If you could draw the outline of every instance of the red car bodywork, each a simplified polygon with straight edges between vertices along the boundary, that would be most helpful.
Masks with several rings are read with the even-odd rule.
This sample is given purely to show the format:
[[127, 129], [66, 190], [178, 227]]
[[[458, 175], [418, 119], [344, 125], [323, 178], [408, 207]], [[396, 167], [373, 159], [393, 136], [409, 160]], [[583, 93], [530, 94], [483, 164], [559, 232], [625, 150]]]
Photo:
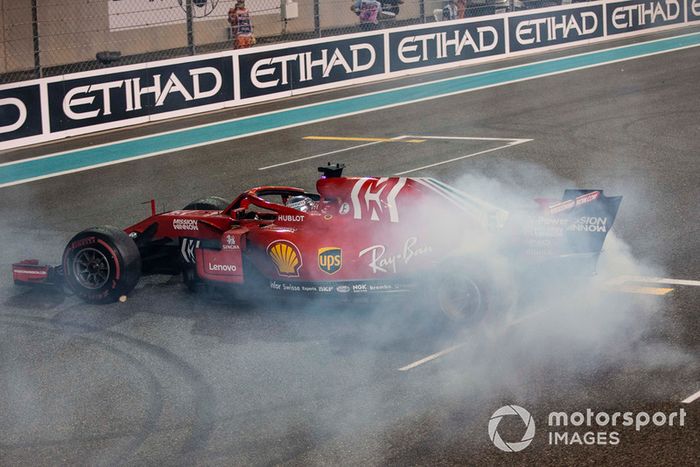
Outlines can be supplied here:
[[[233, 284], [246, 284], [250, 275], [263, 276], [275, 290], [327, 293], [357, 291], [392, 291], [423, 281], [449, 259], [496, 253], [539, 260], [583, 255], [596, 258], [615, 217], [621, 198], [606, 198], [599, 190], [567, 190], [562, 201], [539, 200], [540, 207], [525, 214], [511, 213], [433, 179], [398, 177], [343, 177], [338, 173], [320, 178], [316, 183], [317, 195], [292, 187], [262, 186], [242, 193], [224, 209], [182, 210], [155, 214], [124, 230], [138, 246], [145, 272], [159, 269], [147, 265], [169, 264], [172, 274], [186, 269], [195, 270], [197, 280]], [[34, 283], [48, 280], [55, 270], [31, 260], [13, 265], [14, 278], [17, 283]], [[309, 202], [302, 211], [287, 204], [294, 197], [308, 198]], [[269, 197], [280, 197], [277, 203]]]

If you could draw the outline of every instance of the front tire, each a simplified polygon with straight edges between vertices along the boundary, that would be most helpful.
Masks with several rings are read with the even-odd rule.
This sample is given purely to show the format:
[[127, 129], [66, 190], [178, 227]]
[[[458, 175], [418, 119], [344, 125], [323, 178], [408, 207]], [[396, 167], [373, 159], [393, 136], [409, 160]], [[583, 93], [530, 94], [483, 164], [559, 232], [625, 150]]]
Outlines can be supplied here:
[[185, 206], [183, 210], [208, 210], [223, 211], [229, 205], [228, 201], [220, 197], [214, 196], [210, 196], [192, 202]]
[[108, 303], [116, 301], [133, 290], [141, 275], [141, 259], [138, 248], [132, 239], [124, 232], [116, 227], [104, 226], [84, 230], [73, 237], [64, 250], [63, 263], [65, 281], [69, 288], [76, 296], [89, 303]]

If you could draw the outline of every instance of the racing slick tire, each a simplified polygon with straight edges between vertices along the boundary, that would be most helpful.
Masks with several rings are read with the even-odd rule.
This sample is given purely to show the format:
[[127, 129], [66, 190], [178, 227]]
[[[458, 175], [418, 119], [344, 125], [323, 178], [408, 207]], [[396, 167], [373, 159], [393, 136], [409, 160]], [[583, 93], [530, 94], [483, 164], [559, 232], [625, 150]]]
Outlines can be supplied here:
[[478, 325], [496, 312], [506, 301], [499, 297], [493, 272], [484, 267], [476, 267], [477, 262], [469, 259], [463, 259], [458, 261], [451, 261], [442, 265], [434, 276], [431, 289], [433, 291], [431, 299], [441, 315], [447, 322], [469, 327]]
[[210, 196], [192, 202], [185, 206], [183, 210], [210, 210], [223, 211], [230, 203], [226, 200], [220, 197], [214, 196]]
[[76, 296], [89, 303], [107, 303], [116, 301], [130, 292], [136, 286], [141, 274], [141, 258], [138, 248], [135, 243], [124, 231], [112, 226], [102, 226], [84, 230], [73, 237], [65, 248], [62, 262], [65, 282], [69, 288]]

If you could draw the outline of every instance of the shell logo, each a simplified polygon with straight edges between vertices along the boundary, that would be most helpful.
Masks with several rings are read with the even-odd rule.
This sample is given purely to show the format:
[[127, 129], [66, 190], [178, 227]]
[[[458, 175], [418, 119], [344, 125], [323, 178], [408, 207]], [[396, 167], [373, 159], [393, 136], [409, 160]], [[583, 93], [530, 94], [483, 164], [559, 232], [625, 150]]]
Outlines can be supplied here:
[[298, 249], [293, 243], [285, 240], [279, 240], [271, 243], [267, 248], [267, 252], [277, 268], [279, 275], [289, 277], [299, 277], [299, 271], [302, 265], [302, 259]]

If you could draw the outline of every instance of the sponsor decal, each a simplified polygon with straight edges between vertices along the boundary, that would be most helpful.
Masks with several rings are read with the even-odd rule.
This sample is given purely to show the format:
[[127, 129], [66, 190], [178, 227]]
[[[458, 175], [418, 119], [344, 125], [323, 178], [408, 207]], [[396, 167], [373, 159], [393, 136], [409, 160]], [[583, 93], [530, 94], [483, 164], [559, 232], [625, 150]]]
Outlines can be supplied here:
[[240, 249], [239, 245], [237, 245], [236, 240], [234, 236], [230, 234], [227, 234], [225, 238], [225, 243], [222, 244], [222, 249], [231, 250], [236, 250]]
[[233, 100], [233, 71], [232, 56], [216, 58], [121, 72], [107, 73], [80, 78], [48, 83], [51, 130], [56, 131], [66, 130], [184, 109]]
[[569, 219], [560, 217], [555, 217], [539, 216], [534, 218], [526, 224], [525, 232], [530, 235], [537, 237], [554, 238], [563, 236], [563, 231], [569, 224]]
[[278, 215], [277, 220], [281, 222], [303, 222], [306, 216], [302, 215]]
[[302, 267], [302, 258], [298, 248], [291, 242], [284, 240], [277, 240], [268, 245], [267, 252], [275, 265], [279, 275], [287, 277], [298, 277], [300, 268]]
[[691, 21], [700, 20], [700, 0], [690, 0], [688, 6], [688, 20]]
[[556, 214], [570, 209], [576, 207], [589, 203], [598, 199], [600, 195], [600, 191], [594, 191], [579, 196], [572, 200], [568, 200], [557, 203], [549, 207], [550, 214]]
[[336, 291], [340, 293], [347, 293], [351, 290], [349, 286], [343, 285], [341, 285], [336, 287]]
[[353, 293], [361, 293], [368, 292], [368, 285], [366, 284], [354, 284], [353, 283], [352, 288]]
[[239, 56], [240, 65], [241, 97], [245, 99], [264, 95], [336, 82], [373, 75], [382, 74], [384, 70], [383, 34], [304, 45], [297, 45], [270, 51], [246, 54]]
[[510, 34], [510, 51], [525, 50], [545, 46], [573, 42], [603, 36], [603, 4], [589, 6], [567, 10], [512, 17], [508, 18], [508, 22]]
[[345, 215], [349, 213], [350, 209], [350, 205], [346, 202], [345, 202], [340, 206], [339, 213], [341, 215]]
[[320, 270], [328, 274], [333, 274], [339, 271], [342, 266], [342, 249], [335, 247], [325, 247], [318, 250], [318, 263]]
[[685, 2], [681, 0], [628, 0], [623, 2], [609, 3], [606, 8], [607, 14], [607, 34], [612, 35], [632, 31], [652, 28], [669, 24], [682, 23], [684, 20], [684, 14]]
[[604, 233], [608, 231], [606, 229], [608, 218], [606, 217], [592, 217], [584, 216], [579, 218], [567, 228], [568, 231], [583, 232], [600, 232]]
[[383, 177], [378, 179], [362, 178], [355, 183], [351, 192], [351, 199], [353, 207], [353, 215], [354, 219], [361, 220], [366, 217], [372, 221], [377, 221], [388, 218], [390, 222], [395, 223], [399, 222], [399, 213], [396, 203], [396, 199], [406, 183], [406, 177], [392, 178]]
[[458, 61], [462, 61], [505, 53], [505, 48], [503, 19], [494, 19], [473, 22], [448, 25], [417, 30], [398, 31], [389, 33], [389, 43], [391, 71], [396, 71]]
[[193, 264], [196, 262], [195, 249], [199, 247], [201, 241], [193, 239], [183, 238], [181, 245], [181, 254], [185, 262]]
[[207, 264], [208, 271], [213, 272], [217, 272], [232, 273], [237, 271], [237, 266], [228, 264], [213, 264], [209, 261]]
[[40, 89], [39, 85], [32, 85], [0, 90], [0, 142], [21, 138], [39, 135], [43, 133]]
[[333, 292], [334, 288], [333, 286], [320, 285], [316, 284], [298, 284], [286, 283], [275, 281], [270, 281], [269, 285], [271, 289], [276, 290], [290, 292], [322, 293], [328, 293]]
[[172, 220], [173, 229], [175, 230], [198, 231], [198, 223], [197, 219], [183, 219], [177, 218]]
[[433, 251], [431, 246], [418, 246], [418, 237], [410, 237], [405, 242], [400, 253], [392, 254], [386, 254], [386, 247], [383, 245], [374, 245], [359, 252], [360, 259], [367, 254], [370, 259], [368, 265], [374, 274], [379, 273], [395, 273], [399, 272], [402, 266], [407, 266], [415, 257], [426, 255]]

